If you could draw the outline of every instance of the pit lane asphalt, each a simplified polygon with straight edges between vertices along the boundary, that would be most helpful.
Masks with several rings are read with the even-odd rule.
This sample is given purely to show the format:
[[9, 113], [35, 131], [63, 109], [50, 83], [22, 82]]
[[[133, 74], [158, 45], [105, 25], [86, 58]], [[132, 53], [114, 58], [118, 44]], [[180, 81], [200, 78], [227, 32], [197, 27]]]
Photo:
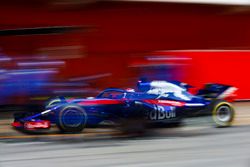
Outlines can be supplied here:
[[237, 111], [237, 115], [234, 126], [230, 128], [214, 128], [209, 122], [205, 123], [196, 119], [187, 121], [187, 126], [179, 128], [165, 129], [154, 130], [148, 137], [126, 138], [109, 135], [106, 134], [107, 132], [100, 131], [99, 138], [95, 136], [87, 136], [92, 133], [75, 135], [59, 135], [30, 138], [30, 140], [15, 140], [9, 139], [0, 141], [0, 167], [30, 167], [28, 166], [45, 167], [55, 166], [66, 167], [70, 166], [83, 167], [99, 166], [138, 167], [143, 166], [147, 167], [160, 166], [183, 167], [221, 167], [225, 166], [230, 167], [250, 167], [250, 107], [249, 103], [244, 103], [236, 106]]
[[153, 166], [190, 167], [221, 167], [225, 166], [230, 167], [246, 167], [250, 166], [250, 126], [239, 126], [230, 128], [209, 128], [186, 130], [177, 133], [162, 133], [162, 135], [125, 139], [108, 139], [96, 141], [77, 140], [45, 141], [21, 142], [0, 142], [0, 166], [3, 167], [45, 167], [56, 166], [65, 167], [72, 166], [76, 167], [107, 166], [116, 166], [121, 167], [125, 166], [132, 167], [138, 167], [142, 166], [149, 167]]

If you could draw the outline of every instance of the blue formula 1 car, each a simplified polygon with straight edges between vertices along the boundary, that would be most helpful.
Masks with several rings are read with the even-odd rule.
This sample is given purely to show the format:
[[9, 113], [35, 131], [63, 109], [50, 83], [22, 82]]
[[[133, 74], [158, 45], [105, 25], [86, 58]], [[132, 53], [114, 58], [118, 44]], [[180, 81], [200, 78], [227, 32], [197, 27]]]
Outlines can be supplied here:
[[179, 124], [185, 118], [191, 116], [200, 116], [210, 114], [218, 127], [225, 127], [230, 126], [234, 118], [234, 109], [232, 105], [228, 100], [232, 98], [237, 88], [225, 85], [217, 84], [208, 84], [195, 95], [190, 94], [187, 90], [190, 86], [180, 82], [155, 81], [149, 82], [144, 82], [138, 81], [138, 90], [134, 92], [134, 89], [126, 89], [108, 88], [94, 98], [80, 99], [68, 99], [61, 97], [55, 98], [49, 101], [46, 106], [44, 111], [37, 113], [17, 113], [14, 115], [15, 119], [12, 124], [15, 128], [33, 132], [46, 129], [50, 129], [51, 126], [55, 125], [63, 132], [80, 132], [86, 127], [95, 127], [103, 124], [108, 123], [121, 127], [126, 130], [131, 129], [135, 130], [140, 127], [146, 127], [149, 125], [158, 125]]

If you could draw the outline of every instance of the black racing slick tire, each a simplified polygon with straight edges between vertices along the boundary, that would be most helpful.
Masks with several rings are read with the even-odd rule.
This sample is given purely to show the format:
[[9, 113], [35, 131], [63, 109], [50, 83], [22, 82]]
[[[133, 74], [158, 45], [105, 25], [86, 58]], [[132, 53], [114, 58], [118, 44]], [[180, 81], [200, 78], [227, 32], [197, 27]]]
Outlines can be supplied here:
[[87, 114], [85, 110], [80, 106], [74, 104], [71, 104], [61, 107], [57, 113], [56, 122], [57, 126], [60, 130], [61, 132], [66, 133], [78, 133], [82, 131], [85, 128], [87, 120]]
[[228, 127], [232, 125], [235, 116], [235, 112], [234, 108], [231, 103], [228, 102], [224, 100], [215, 100], [211, 105], [212, 112], [212, 116], [213, 122], [214, 122], [216, 127]]

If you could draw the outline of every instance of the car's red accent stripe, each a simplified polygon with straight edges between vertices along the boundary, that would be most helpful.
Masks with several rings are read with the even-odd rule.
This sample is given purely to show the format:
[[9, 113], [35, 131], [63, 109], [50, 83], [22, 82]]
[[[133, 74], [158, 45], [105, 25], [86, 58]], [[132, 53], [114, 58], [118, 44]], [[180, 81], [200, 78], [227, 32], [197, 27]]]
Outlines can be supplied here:
[[13, 122], [11, 125], [14, 127], [19, 128], [17, 127], [22, 127], [23, 125], [19, 122]]
[[185, 105], [185, 102], [174, 101], [170, 100], [163, 100], [153, 99], [151, 100], [144, 100], [144, 102], [152, 104], [161, 105], [172, 106], [176, 106], [180, 107]]

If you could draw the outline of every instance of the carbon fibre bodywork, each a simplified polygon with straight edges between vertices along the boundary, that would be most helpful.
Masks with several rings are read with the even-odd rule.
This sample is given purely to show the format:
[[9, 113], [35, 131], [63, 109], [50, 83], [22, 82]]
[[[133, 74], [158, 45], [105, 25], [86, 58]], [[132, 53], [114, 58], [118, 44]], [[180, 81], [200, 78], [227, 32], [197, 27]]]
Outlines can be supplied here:
[[[212, 92], [208, 90], [201, 90], [196, 96], [189, 93], [186, 87], [175, 82], [157, 81], [158, 82], [138, 83], [138, 92], [131, 89], [126, 90], [122, 89], [112, 88], [106, 89], [93, 99], [71, 99], [57, 98], [53, 103], [53, 101], [47, 106], [45, 111], [27, 116], [28, 113], [16, 114], [14, 123], [12, 125], [17, 128], [33, 131], [40, 129], [49, 129], [54, 124], [64, 131], [74, 131], [77, 126], [77, 131], [81, 131], [84, 127], [95, 127], [106, 123], [111, 124], [118, 125], [122, 122], [127, 121], [132, 119], [143, 120], [148, 124], [155, 124], [159, 123], [162, 124], [179, 123], [184, 118], [193, 115], [199, 116], [211, 113], [211, 109], [210, 106], [213, 100], [213, 99], [205, 97], [202, 91], [207, 95]], [[217, 90], [217, 97], [223, 95], [230, 87], [219, 85], [220, 86]]]

